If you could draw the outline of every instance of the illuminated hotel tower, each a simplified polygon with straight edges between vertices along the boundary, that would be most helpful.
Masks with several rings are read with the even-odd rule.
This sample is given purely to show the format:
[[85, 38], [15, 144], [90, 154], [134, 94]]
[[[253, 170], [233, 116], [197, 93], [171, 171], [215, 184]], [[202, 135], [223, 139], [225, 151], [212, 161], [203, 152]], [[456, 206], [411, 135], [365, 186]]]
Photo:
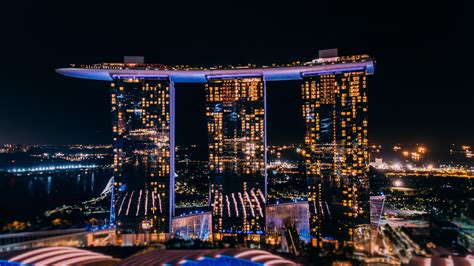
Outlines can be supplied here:
[[265, 83], [262, 77], [239, 78], [210, 79], [206, 86], [206, 109], [209, 144], [209, 166], [211, 182], [211, 204], [213, 219], [213, 237], [215, 241], [224, 240], [229, 237], [242, 241], [247, 240], [260, 241], [264, 231], [265, 223], [266, 179], [265, 165], [266, 160], [265, 145]]
[[212, 223], [213, 239], [217, 241], [233, 238], [239, 241], [248, 240], [259, 241], [264, 234], [266, 195], [266, 131], [265, 106], [266, 82], [289, 80], [302, 80], [303, 115], [306, 121], [305, 154], [310, 220], [310, 234], [314, 245], [321, 246], [326, 242], [350, 244], [353, 227], [369, 213], [364, 203], [367, 184], [368, 157], [367, 144], [367, 106], [366, 75], [374, 74], [374, 62], [368, 55], [342, 56], [321, 56], [333, 53], [331, 49], [320, 52], [321, 58], [306, 62], [268, 66], [193, 67], [180, 65], [144, 64], [142, 58], [125, 58], [125, 63], [104, 63], [60, 68], [55, 71], [65, 76], [111, 82], [114, 162], [114, 204], [111, 209], [111, 218], [116, 220], [118, 239], [125, 245], [164, 241], [169, 237], [174, 203], [174, 83], [206, 83], [206, 109], [209, 143], [209, 165], [211, 185], [210, 202], [212, 210]]
[[310, 222], [312, 245], [322, 247], [327, 244], [337, 247], [341, 244], [345, 246], [350, 245], [354, 227], [359, 223], [364, 222], [368, 215], [367, 204], [367, 195], [368, 183], [367, 179], [368, 163], [367, 114], [367, 97], [366, 72], [361, 70], [347, 70], [331, 73], [320, 73], [316, 75], [308, 75], [304, 77], [302, 88], [303, 108], [303, 115], [306, 122], [305, 149], [305, 158], [308, 187], [308, 199], [310, 214]]
[[174, 191], [173, 169], [174, 145], [172, 134], [173, 127], [172, 118], [172, 84], [168, 79], [131, 77], [127, 76], [115, 76], [111, 84], [114, 166], [115, 208], [117, 232], [122, 238], [123, 244], [132, 244], [140, 242], [163, 241], [169, 237]]

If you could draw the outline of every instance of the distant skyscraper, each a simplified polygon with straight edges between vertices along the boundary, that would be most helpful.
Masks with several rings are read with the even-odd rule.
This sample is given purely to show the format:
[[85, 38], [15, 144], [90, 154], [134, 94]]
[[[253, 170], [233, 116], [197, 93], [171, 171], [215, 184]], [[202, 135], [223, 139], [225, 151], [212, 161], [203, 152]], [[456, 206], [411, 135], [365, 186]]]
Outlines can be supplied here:
[[172, 86], [168, 79], [163, 79], [125, 77], [114, 79], [111, 85], [114, 164], [114, 181], [116, 198], [115, 207], [118, 233], [123, 234], [149, 233], [150, 240], [161, 241], [167, 238], [170, 231], [174, 189], [173, 178], [174, 173], [173, 169], [174, 145], [172, 138]]
[[[348, 69], [330, 73], [305, 74], [302, 87], [303, 113], [306, 124], [305, 147], [305, 157], [308, 186], [308, 199], [310, 210], [310, 226], [313, 245], [322, 247], [326, 242], [337, 246], [351, 244], [354, 226], [363, 221], [367, 214], [366, 206], [368, 200], [366, 196], [368, 185], [367, 179], [368, 163], [367, 116], [367, 95], [366, 72], [361, 70], [353, 70]], [[343, 57], [337, 60], [344, 61]]]
[[259, 241], [265, 227], [266, 177], [265, 167], [266, 163], [265, 146], [265, 84], [262, 77], [246, 78], [212, 79], [206, 84], [206, 112], [208, 123], [209, 153], [209, 166], [211, 182], [211, 205], [213, 216], [213, 240], [221, 240], [227, 237], [240, 237], [240, 240], [249, 239]]

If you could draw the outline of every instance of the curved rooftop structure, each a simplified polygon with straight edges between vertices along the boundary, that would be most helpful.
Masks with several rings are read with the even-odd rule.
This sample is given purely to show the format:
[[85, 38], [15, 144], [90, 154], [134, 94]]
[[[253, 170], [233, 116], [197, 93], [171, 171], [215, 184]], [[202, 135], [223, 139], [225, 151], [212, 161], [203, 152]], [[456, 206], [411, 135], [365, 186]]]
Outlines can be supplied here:
[[[95, 265], [98, 263], [106, 262], [113, 263], [118, 261], [109, 256], [94, 252], [71, 247], [43, 247], [45, 248], [40, 248], [16, 252], [10, 252], [1, 257], [7, 265]], [[0, 265], [4, 265], [1, 260]]]
[[119, 263], [119, 265], [204, 265], [240, 265], [257, 266], [261, 265], [288, 266], [298, 265], [291, 261], [263, 250], [249, 249], [218, 249], [216, 250], [155, 250], [142, 255], [134, 256]]
[[411, 259], [410, 260], [408, 264], [410, 266], [444, 266], [448, 265], [457, 266], [473, 266], [474, 264], [474, 256], [472, 255], [468, 255], [464, 257], [457, 256], [441, 257], [437, 256], [433, 257], [425, 257], [415, 256]]
[[174, 82], [193, 83], [201, 83], [206, 82], [211, 79], [217, 79], [239, 77], [250, 77], [263, 76], [265, 80], [269, 81], [292, 80], [299, 80], [306, 76], [339, 73], [354, 71], [365, 71], [367, 75], [373, 74], [374, 70], [374, 61], [367, 55], [354, 55], [356, 56], [337, 57], [317, 59], [303, 63], [297, 62], [285, 65], [259, 66], [252, 65], [240, 66], [218, 66], [210, 67], [170, 66], [155, 64], [117, 63], [106, 63], [80, 66], [72, 65], [68, 68], [62, 68], [56, 69], [56, 72], [63, 75], [77, 78], [108, 81], [118, 78], [146, 78], [169, 79]]

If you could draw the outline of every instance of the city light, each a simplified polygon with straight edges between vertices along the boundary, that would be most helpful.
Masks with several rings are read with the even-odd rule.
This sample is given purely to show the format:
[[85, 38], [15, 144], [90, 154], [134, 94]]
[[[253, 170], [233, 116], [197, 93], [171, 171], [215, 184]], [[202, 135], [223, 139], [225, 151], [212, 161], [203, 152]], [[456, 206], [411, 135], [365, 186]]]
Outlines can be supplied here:
[[63, 170], [82, 169], [97, 168], [98, 166], [93, 164], [89, 165], [85, 165], [80, 164], [76, 165], [67, 165], [47, 166], [34, 167], [26, 168], [12, 168], [7, 170], [7, 172], [12, 173], [16, 173], [35, 172], [43, 172], [52, 171]]
[[401, 170], [402, 168], [401, 164], [397, 163], [395, 163], [392, 165], [392, 169], [397, 170]]
[[[432, 266], [474, 266], [474, 173], [472, 47], [465, 41], [472, 31], [465, 19], [474, 8], [451, 1], [439, 5], [417, 1], [384, 5], [379, 1], [328, 1], [235, 3], [194, 1], [100, 1], [71, 5], [26, 1], [4, 1], [3, 60], [0, 73], [3, 79], [0, 143], [0, 265], [152, 265], [293, 266], [299, 265]], [[318, 50], [330, 44], [341, 44], [343, 49], [333, 48]], [[121, 50], [144, 55], [120, 55]]]
[[393, 183], [394, 186], [397, 187], [402, 187], [404, 185], [402, 181], [400, 180], [395, 180]]
[[[212, 74], [215, 69], [194, 69], [179, 67], [165, 75], [161, 66], [151, 69], [131, 65], [111, 67], [107, 64], [83, 67], [81, 74], [75, 69], [60, 70], [64, 74], [85, 75], [92, 70], [107, 73], [112, 70], [127, 70], [128, 74], [112, 74], [111, 92], [113, 144], [111, 150], [114, 176], [106, 192], [99, 197], [78, 206], [66, 205], [47, 212], [47, 216], [69, 212], [74, 209], [89, 214], [104, 212], [104, 207], [94, 209], [87, 204], [96, 204], [110, 195], [110, 220], [105, 225], [93, 225], [87, 228], [92, 232], [114, 229], [117, 235], [114, 241], [123, 245], [147, 245], [151, 243], [162, 243], [177, 237], [188, 240], [199, 239], [217, 243], [235, 239], [242, 245], [260, 246], [264, 241], [276, 245], [287, 243], [293, 255], [299, 253], [299, 239], [309, 246], [339, 251], [346, 247], [361, 249], [361, 242], [353, 241], [355, 234], [364, 239], [363, 220], [370, 217], [373, 230], [386, 230], [384, 211], [391, 216], [424, 214], [430, 211], [439, 212], [443, 209], [436, 205], [429, 209], [413, 206], [409, 209], [396, 204], [404, 197], [417, 193], [412, 177], [473, 177], [473, 170], [460, 166], [427, 163], [430, 156], [426, 145], [395, 144], [391, 149], [397, 156], [385, 161], [382, 145], [368, 143], [367, 71], [363, 71], [368, 57], [347, 58], [357, 66], [345, 67], [346, 62], [339, 59], [304, 64], [312, 69], [300, 70], [302, 108], [306, 129], [303, 144], [266, 146], [266, 81], [282, 76], [270, 67], [266, 73], [254, 74], [255, 66], [240, 68], [219, 68], [222, 73]], [[182, 72], [189, 76], [191, 72], [197, 77], [205, 74], [205, 105], [208, 140], [208, 161], [199, 162], [178, 154], [190, 148], [197, 149], [197, 144], [186, 148], [174, 146], [174, 120], [175, 88], [171, 79]], [[60, 150], [46, 150], [32, 154], [38, 160], [95, 161], [111, 157], [106, 153], [90, 150], [86, 146]], [[91, 168], [108, 168], [107, 164], [83, 164], [9, 168], [8, 173], [50, 172], [57, 170], [87, 170]], [[369, 210], [369, 153], [376, 154], [375, 161], [370, 163], [378, 171], [371, 174], [389, 178], [388, 186], [371, 198]], [[175, 193], [185, 197], [196, 194], [206, 197], [187, 204], [191, 209], [174, 216]], [[462, 153], [467, 159], [471, 153], [471, 146], [464, 145], [459, 149], [451, 147], [450, 154]], [[193, 184], [199, 175], [209, 180], [208, 190]], [[404, 239], [418, 251], [418, 245], [403, 232], [393, 238]], [[28, 147], [5, 146], [4, 151], [28, 150]], [[76, 186], [85, 191], [86, 183], [77, 175]], [[326, 66], [327, 61], [341, 66], [337, 73], [331, 70], [334, 66]], [[267, 184], [281, 187], [277, 194], [267, 188]], [[200, 164], [198, 176], [190, 166], [195, 167]], [[48, 176], [47, 190], [51, 191], [51, 180]], [[187, 165], [185, 169], [176, 169], [177, 164]], [[255, 259], [271, 258], [273, 255], [264, 255]], [[334, 178], [334, 182], [324, 181], [329, 176]], [[296, 71], [292, 67], [283, 70], [289, 72]], [[197, 201], [205, 211], [197, 208]], [[53, 223], [62, 224], [57, 218]]]

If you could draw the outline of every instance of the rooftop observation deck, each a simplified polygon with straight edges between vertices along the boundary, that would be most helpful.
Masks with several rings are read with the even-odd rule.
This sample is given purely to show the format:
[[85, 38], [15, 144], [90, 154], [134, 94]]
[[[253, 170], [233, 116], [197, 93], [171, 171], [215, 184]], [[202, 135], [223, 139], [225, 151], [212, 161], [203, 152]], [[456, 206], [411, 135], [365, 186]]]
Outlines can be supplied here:
[[354, 55], [352, 56], [346, 56], [316, 59], [308, 62], [294, 62], [290, 64], [265, 66], [248, 65], [240, 66], [228, 66], [196, 67], [184, 65], [170, 66], [158, 64], [126, 63], [107, 63], [87, 65], [72, 65], [67, 68], [62, 68], [56, 69], [56, 73], [71, 77], [96, 80], [111, 81], [114, 79], [137, 78], [162, 79], [169, 79], [174, 82], [193, 83], [204, 83], [211, 79], [254, 77], [261, 76], [267, 81], [294, 80], [299, 80], [306, 76], [328, 74], [335, 74], [356, 71], [364, 71], [368, 75], [374, 74], [374, 60], [367, 55]]

